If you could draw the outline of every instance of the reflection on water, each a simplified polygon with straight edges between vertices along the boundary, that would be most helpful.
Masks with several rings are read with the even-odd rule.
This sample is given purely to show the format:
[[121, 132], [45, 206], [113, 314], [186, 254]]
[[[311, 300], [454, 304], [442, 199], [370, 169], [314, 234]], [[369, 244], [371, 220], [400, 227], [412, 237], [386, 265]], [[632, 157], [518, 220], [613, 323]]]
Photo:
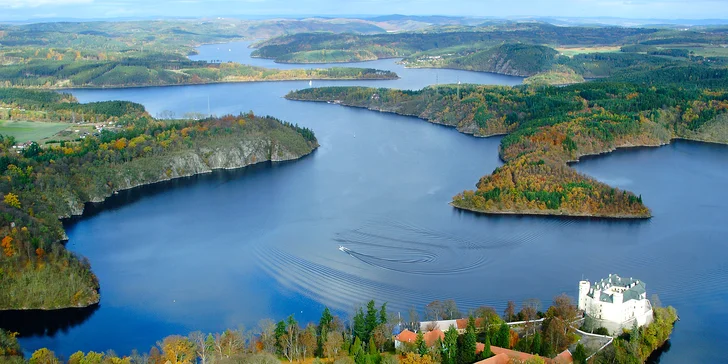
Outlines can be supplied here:
[[70, 329], [83, 323], [99, 308], [98, 304], [83, 308], [72, 308], [48, 311], [42, 310], [20, 310], [0, 311], [0, 327], [12, 332], [17, 332], [21, 338], [34, 337], [48, 337], [53, 338], [60, 332], [66, 332]]

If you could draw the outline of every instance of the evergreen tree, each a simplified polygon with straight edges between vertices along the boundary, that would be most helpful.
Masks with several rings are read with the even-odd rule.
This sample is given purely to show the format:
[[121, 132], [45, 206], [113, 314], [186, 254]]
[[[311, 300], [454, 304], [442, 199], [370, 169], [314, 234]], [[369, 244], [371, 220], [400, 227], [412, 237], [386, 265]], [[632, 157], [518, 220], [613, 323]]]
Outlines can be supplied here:
[[379, 319], [379, 324], [386, 324], [388, 320], [387, 315], [387, 309], [386, 311], [387, 302], [383, 303], [380, 310]]
[[367, 334], [367, 325], [363, 311], [361, 306], [357, 311], [353, 319], [353, 329], [355, 337], [364, 338]]
[[541, 352], [542, 342], [542, 338], [540, 333], [536, 332], [534, 336], [532, 342], [531, 353], [536, 354], [542, 353]]
[[481, 352], [481, 357], [482, 359], [486, 359], [494, 355], [491, 349], [491, 343], [490, 336], [486, 332], [486, 336], [484, 342], [484, 349], [482, 353]]
[[572, 355], [575, 364], [586, 364], [587, 355], [585, 347], [580, 343], [578, 343]]
[[426, 355], [428, 352], [427, 346], [424, 340], [424, 337], [422, 332], [421, 331], [417, 333], [417, 337], [415, 343], [415, 347], [417, 352], [421, 355]]
[[445, 333], [445, 338], [443, 348], [442, 356], [442, 360], [443, 364], [456, 364], [457, 356], [457, 344], [459, 335], [456, 329], [452, 325]]
[[322, 358], [323, 354], [323, 346], [327, 339], [330, 328], [331, 323], [333, 320], [333, 316], [332, 316], [328, 307], [325, 307], [319, 322], [317, 329], [317, 351], [316, 355]]
[[354, 360], [355, 364], [367, 364], [367, 359], [366, 355], [363, 350], [360, 350], [354, 354]]
[[370, 336], [368, 344], [367, 343], [368, 349], [368, 353], [371, 355], [376, 355], [378, 352], [373, 336]]
[[495, 345], [499, 347], [509, 349], [510, 337], [510, 328], [504, 321], [499, 328], [495, 338], [496, 340]]
[[477, 339], [475, 331], [475, 320], [473, 316], [469, 316], [468, 322], [465, 333], [463, 336], [463, 342], [461, 350], [460, 348], [462, 363], [465, 364], [469, 364], [475, 362], [476, 357]]
[[350, 348], [350, 355], [357, 355], [358, 353], [363, 351], [362, 347], [362, 343], [359, 337], [357, 337], [359, 336], [355, 337], [354, 343]]
[[379, 313], [375, 306], [375, 300], [370, 300], [367, 305], [367, 309], [365, 321], [366, 329], [365, 335], [362, 336], [362, 340], [367, 341], [371, 334], [378, 324], [378, 319]]
[[286, 334], [286, 323], [283, 321], [279, 321], [276, 325], [274, 332], [275, 338], [275, 346], [279, 355], [282, 355], [283, 349], [282, 347], [280, 338], [285, 334]]

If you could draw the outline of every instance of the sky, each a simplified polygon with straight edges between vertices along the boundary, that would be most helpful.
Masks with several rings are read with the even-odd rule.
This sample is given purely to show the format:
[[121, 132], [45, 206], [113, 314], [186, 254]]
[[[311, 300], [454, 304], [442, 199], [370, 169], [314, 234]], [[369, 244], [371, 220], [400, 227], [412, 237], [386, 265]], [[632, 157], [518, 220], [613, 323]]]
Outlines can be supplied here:
[[640, 19], [712, 19], [728, 17], [728, 0], [287, 0], [0, 0], [0, 21], [16, 21], [46, 18], [78, 18], [83, 19], [151, 17], [221, 17], [245, 16], [258, 17], [268, 15], [303, 16], [318, 15], [373, 15], [396, 14], [419, 15], [463, 15], [481, 17], [547, 16], [552, 17], [614, 17]]

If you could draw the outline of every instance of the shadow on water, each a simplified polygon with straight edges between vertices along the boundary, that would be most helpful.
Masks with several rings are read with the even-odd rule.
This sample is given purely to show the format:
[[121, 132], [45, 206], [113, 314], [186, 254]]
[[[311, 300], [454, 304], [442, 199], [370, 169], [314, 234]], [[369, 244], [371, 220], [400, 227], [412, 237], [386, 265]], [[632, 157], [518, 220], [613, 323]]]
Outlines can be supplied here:
[[20, 337], [53, 337], [59, 332], [66, 332], [70, 329], [83, 323], [99, 308], [99, 303], [91, 306], [83, 308], [71, 308], [55, 310], [16, 310], [0, 311], [0, 327], [11, 332], [17, 332]]
[[[73, 216], [62, 221], [65, 228], [69, 228], [82, 220], [95, 216], [103, 212], [113, 211], [149, 197], [164, 193], [175, 189], [196, 186], [204, 183], [219, 186], [246, 176], [268, 170], [282, 167], [295, 161], [285, 161], [281, 162], [263, 162], [235, 169], [216, 169], [209, 173], [183, 177], [136, 187], [121, 191], [107, 198], [102, 202], [89, 202], [85, 204], [83, 215]], [[310, 154], [302, 157], [296, 161], [302, 161], [312, 156], [315, 151]]]
[[581, 222], [586, 222], [594, 224], [614, 224], [616, 223], [631, 226], [637, 226], [650, 223], [650, 218], [627, 218], [607, 217], [585, 216], [550, 215], [530, 214], [509, 214], [491, 213], [467, 210], [452, 207], [453, 215], [459, 217], [470, 217], [498, 222], [514, 221], [518, 222], [539, 221], [547, 221], [564, 223]]
[[663, 345], [656, 350], [649, 356], [645, 362], [647, 364], [656, 364], [660, 363], [662, 355], [667, 353], [669, 352], [671, 347], [671, 343], [669, 339]]

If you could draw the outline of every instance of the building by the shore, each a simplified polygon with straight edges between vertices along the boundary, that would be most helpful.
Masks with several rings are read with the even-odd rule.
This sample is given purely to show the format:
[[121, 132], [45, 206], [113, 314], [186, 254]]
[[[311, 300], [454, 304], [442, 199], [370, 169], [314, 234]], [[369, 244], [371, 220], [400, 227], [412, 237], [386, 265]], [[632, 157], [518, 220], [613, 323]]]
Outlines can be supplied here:
[[580, 281], [579, 285], [578, 308], [595, 321], [597, 325], [608, 329], [610, 333], [617, 333], [624, 328], [630, 329], [635, 323], [639, 326], [648, 325], [653, 319], [653, 310], [650, 302], [647, 298], [646, 284], [639, 280], [631, 278], [623, 278], [615, 274], [611, 274], [606, 278], [592, 284], [588, 280]]

